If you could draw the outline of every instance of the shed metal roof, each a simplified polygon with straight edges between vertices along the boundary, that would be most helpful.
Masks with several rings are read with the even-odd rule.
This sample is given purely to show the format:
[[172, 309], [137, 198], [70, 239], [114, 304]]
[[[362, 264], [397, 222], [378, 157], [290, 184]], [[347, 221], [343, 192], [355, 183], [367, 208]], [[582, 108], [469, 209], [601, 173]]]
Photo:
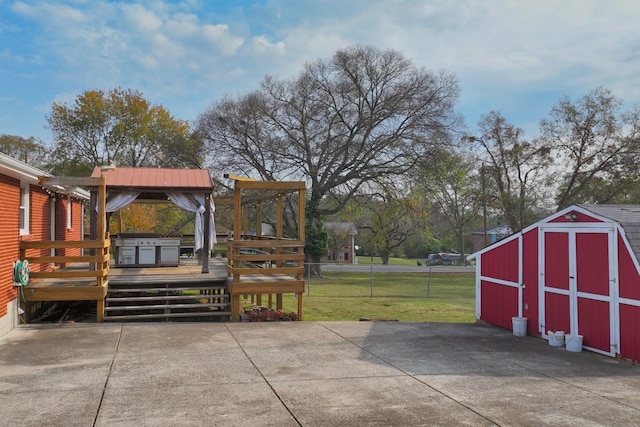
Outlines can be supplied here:
[[573, 205], [561, 211], [557, 212], [542, 220], [531, 225], [520, 231], [513, 234], [502, 240], [488, 246], [468, 256], [468, 260], [476, 259], [481, 254], [490, 250], [495, 246], [505, 244], [521, 235], [531, 229], [539, 226], [539, 225], [564, 214], [576, 208], [589, 212], [603, 219], [609, 220], [617, 223], [622, 228], [633, 253], [638, 261], [640, 261], [640, 205], [626, 204], [601, 204], [599, 205]]
[[624, 231], [627, 239], [637, 259], [640, 261], [640, 205], [613, 205], [604, 204], [600, 205], [577, 205], [580, 207], [593, 213], [612, 220], [620, 224]]
[[209, 171], [205, 169], [177, 169], [155, 168], [129, 167], [118, 167], [112, 168], [106, 167], [96, 167], [91, 176], [98, 177], [102, 175], [106, 177], [106, 187], [133, 188], [144, 190], [156, 189], [159, 190], [182, 190], [186, 189], [193, 190], [206, 190], [211, 191], [213, 187]]

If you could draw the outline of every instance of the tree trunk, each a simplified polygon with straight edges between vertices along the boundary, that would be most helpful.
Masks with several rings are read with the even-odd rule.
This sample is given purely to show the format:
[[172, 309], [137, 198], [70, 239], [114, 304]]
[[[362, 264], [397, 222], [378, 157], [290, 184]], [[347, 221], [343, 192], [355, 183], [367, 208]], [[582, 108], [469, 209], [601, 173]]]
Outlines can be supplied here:
[[461, 252], [460, 255], [460, 259], [459, 261], [461, 265], [465, 265], [465, 245], [464, 230], [462, 227], [459, 231], [460, 245]]
[[305, 261], [304, 270], [305, 278], [315, 278], [322, 277], [320, 259], [315, 259], [311, 255], [307, 254], [305, 256]]

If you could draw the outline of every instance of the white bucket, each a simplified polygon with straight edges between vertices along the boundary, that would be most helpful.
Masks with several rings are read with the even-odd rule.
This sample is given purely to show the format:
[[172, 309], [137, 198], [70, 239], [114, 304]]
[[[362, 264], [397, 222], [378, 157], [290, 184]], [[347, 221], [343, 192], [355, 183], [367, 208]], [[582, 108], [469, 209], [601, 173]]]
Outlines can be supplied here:
[[565, 345], [565, 335], [564, 331], [555, 331], [557, 332], [548, 331], [549, 341], [549, 345], [552, 346], [557, 347], [561, 347]]
[[565, 336], [566, 346], [566, 350], [572, 352], [582, 352], [583, 336], [581, 335], [576, 335], [568, 334]]
[[526, 336], [527, 334], [527, 318], [525, 317], [512, 317], [513, 333], [513, 335], [518, 336]]

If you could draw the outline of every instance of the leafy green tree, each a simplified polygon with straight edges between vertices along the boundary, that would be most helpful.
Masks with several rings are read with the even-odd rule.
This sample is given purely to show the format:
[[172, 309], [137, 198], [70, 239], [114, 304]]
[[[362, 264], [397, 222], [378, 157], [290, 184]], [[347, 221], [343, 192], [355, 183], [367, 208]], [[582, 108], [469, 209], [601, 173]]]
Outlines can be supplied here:
[[55, 173], [67, 175], [88, 175], [95, 166], [114, 164], [121, 166], [173, 167], [198, 166], [201, 162], [201, 140], [190, 134], [189, 124], [185, 121], [177, 120], [162, 106], [153, 106], [137, 91], [117, 88], [106, 93], [100, 90], [89, 90], [79, 95], [71, 106], [61, 103], [54, 103], [50, 114], [47, 118], [55, 143], [53, 162]]
[[[211, 164], [234, 173], [243, 174], [269, 180], [305, 180], [310, 187], [307, 211], [307, 230], [319, 230], [322, 217], [339, 212], [363, 185], [377, 179], [401, 176], [414, 167], [416, 159], [428, 157], [442, 134], [448, 133], [457, 119], [452, 110], [458, 95], [458, 84], [453, 76], [445, 72], [435, 73], [415, 66], [401, 54], [392, 50], [381, 50], [371, 47], [355, 46], [337, 51], [332, 58], [308, 62], [297, 77], [287, 80], [266, 77], [259, 90], [217, 102], [198, 118], [197, 128], [212, 152]], [[320, 262], [319, 252], [307, 253], [308, 262]], [[314, 236], [307, 234], [307, 241]]]
[[[314, 259], [320, 260], [328, 254], [330, 237], [328, 233], [324, 228], [324, 221], [321, 219], [316, 222], [307, 221], [305, 228], [306, 239], [305, 240], [305, 253]], [[307, 263], [307, 269], [306, 273], [318, 277], [321, 273], [320, 265], [317, 261], [313, 263]]]
[[40, 141], [34, 137], [26, 138], [12, 135], [2, 134], [0, 137], [0, 152], [1, 152], [11, 157], [32, 165], [41, 169], [47, 169], [48, 163], [49, 149]]
[[[409, 236], [403, 247], [405, 255], [409, 258], [419, 259], [421, 258], [426, 259], [429, 254], [447, 251], [450, 246], [442, 240], [438, 239], [432, 235], [430, 229], [426, 229]], [[433, 218], [430, 211], [429, 220]]]
[[463, 263], [466, 249], [465, 241], [471, 224], [478, 218], [483, 201], [481, 183], [476, 173], [475, 163], [473, 159], [451, 151], [441, 151], [438, 155], [438, 161], [423, 165], [423, 167], [416, 171], [420, 178], [416, 180], [419, 186], [425, 193], [425, 197], [435, 201], [441, 211], [454, 232]]
[[389, 258], [401, 248], [409, 238], [422, 230], [426, 228], [427, 213], [422, 198], [415, 194], [403, 195], [398, 195], [383, 188], [380, 192], [367, 199], [365, 206], [367, 219], [361, 221], [359, 229], [363, 230], [363, 237], [368, 237], [369, 242], [373, 245], [376, 255], [380, 256], [383, 264], [388, 264]]

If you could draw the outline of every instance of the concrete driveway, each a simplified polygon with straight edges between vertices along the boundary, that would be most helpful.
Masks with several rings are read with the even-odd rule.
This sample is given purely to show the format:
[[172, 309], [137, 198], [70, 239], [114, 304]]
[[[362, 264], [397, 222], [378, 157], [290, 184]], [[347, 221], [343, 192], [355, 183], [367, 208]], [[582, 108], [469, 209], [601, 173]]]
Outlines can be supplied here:
[[90, 324], [22, 326], [0, 339], [0, 426], [241, 426], [450, 425], [577, 425], [637, 425], [640, 418], [640, 367], [629, 363], [588, 352], [571, 353], [533, 337], [514, 337], [508, 330], [473, 324], [403, 323], [394, 322], [285, 322], [281, 323], [190, 323]]

